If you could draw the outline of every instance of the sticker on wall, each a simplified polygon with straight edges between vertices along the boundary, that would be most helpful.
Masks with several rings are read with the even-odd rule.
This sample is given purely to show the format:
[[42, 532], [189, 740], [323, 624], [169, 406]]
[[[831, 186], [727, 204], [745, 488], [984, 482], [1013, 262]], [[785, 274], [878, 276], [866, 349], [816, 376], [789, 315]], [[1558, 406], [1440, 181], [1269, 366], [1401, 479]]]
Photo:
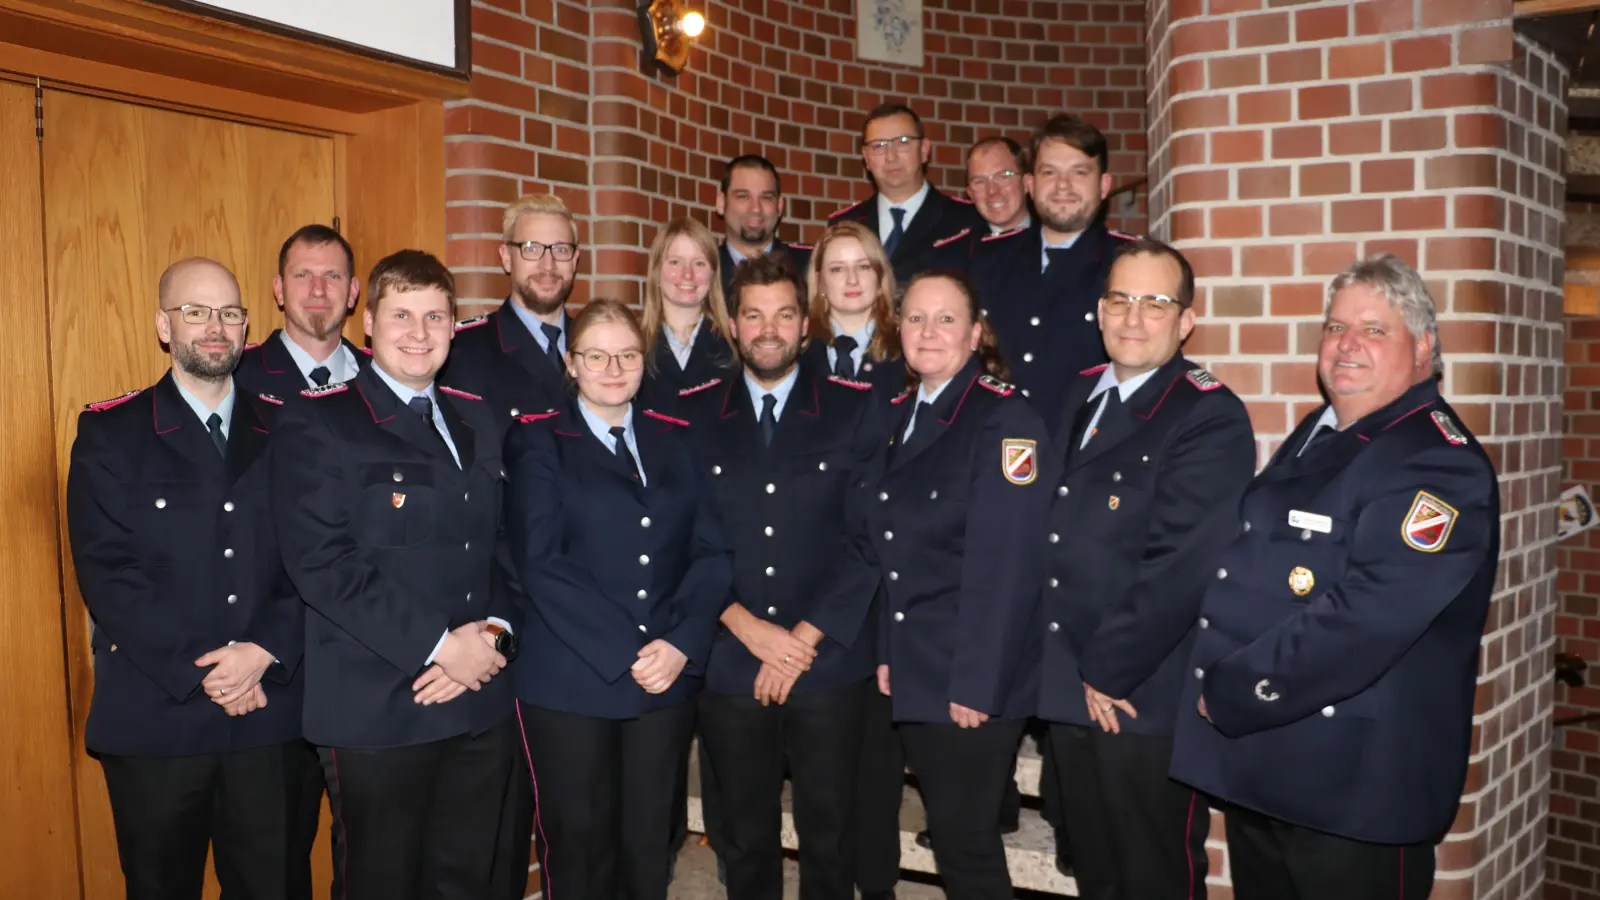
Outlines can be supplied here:
[[1594, 504], [1585, 488], [1581, 486], [1574, 486], [1561, 493], [1557, 508], [1558, 512], [1557, 535], [1560, 540], [1582, 532], [1596, 525], [1597, 514]]
[[857, 59], [885, 62], [920, 68], [924, 63], [923, 40], [923, 17], [922, 0], [856, 0], [858, 22]]

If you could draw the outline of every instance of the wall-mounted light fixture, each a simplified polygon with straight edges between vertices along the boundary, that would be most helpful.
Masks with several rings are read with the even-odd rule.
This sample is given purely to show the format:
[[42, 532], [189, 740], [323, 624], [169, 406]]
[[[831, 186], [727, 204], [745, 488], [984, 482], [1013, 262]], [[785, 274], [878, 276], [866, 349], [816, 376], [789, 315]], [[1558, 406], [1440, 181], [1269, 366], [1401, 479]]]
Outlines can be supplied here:
[[675, 73], [680, 72], [688, 62], [690, 40], [702, 34], [706, 23], [703, 15], [689, 10], [683, 0], [653, 0], [638, 8], [638, 14], [643, 44], [643, 59], [647, 65], [652, 62], [658, 63]]

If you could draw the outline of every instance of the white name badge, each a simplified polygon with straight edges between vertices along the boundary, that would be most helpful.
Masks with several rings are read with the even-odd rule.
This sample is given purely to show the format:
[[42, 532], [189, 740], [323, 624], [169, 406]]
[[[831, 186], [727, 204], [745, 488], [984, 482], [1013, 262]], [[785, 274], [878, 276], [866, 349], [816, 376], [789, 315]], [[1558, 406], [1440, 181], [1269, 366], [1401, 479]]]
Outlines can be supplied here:
[[1303, 529], [1321, 533], [1331, 533], [1332, 527], [1332, 519], [1327, 516], [1296, 510], [1290, 510], [1288, 517], [1288, 523], [1290, 527]]

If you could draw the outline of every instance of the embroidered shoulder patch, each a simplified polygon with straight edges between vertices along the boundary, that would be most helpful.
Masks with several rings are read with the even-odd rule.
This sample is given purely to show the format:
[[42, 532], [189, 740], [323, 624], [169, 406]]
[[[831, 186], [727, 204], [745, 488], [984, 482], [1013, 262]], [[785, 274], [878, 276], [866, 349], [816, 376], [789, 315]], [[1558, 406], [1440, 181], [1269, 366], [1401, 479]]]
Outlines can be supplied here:
[[941, 248], [962, 239], [971, 233], [970, 227], [959, 232], [934, 242], [932, 247]]
[[1431, 413], [1431, 417], [1436, 426], [1448, 442], [1455, 445], [1465, 445], [1469, 443], [1469, 439], [1449, 414], [1441, 410], [1437, 410]]
[[1030, 439], [1002, 439], [1002, 469], [1006, 480], [1017, 485], [1025, 485], [1033, 482], [1037, 475], [1037, 442]]
[[484, 398], [478, 395], [456, 389], [446, 386], [440, 385], [437, 389], [441, 392], [460, 398], [477, 401], [482, 401]]
[[978, 378], [978, 383], [982, 386], [1002, 396], [1010, 396], [1015, 390], [1015, 386], [988, 375], [983, 375]]
[[488, 315], [481, 315], [458, 320], [455, 325], [454, 331], [458, 333], [462, 331], [483, 325], [488, 321]]
[[810, 252], [814, 250], [813, 245], [796, 243], [792, 243], [787, 245], [789, 249], [800, 250]]
[[710, 389], [722, 383], [722, 378], [714, 378], [706, 382], [680, 390], [677, 396], [685, 397], [694, 395]]
[[836, 211], [828, 216], [830, 220], [844, 215], [856, 209], [866, 203], [868, 200], [862, 200]]
[[284, 405], [284, 401], [281, 399], [273, 395], [265, 393], [258, 394], [259, 399], [270, 404], [278, 406]]
[[344, 392], [348, 390], [348, 383], [344, 382], [336, 382], [325, 385], [310, 388], [300, 391], [301, 395], [310, 398], [314, 398], [332, 395]]
[[137, 389], [117, 397], [101, 401], [85, 404], [84, 411], [103, 412], [126, 402], [142, 393], [143, 389]]
[[1402, 537], [1407, 545], [1421, 552], [1437, 552], [1444, 547], [1458, 515], [1458, 510], [1426, 491], [1419, 491], [1402, 525]]
[[532, 413], [521, 415], [516, 417], [517, 421], [524, 423], [529, 423], [554, 418], [560, 415], [559, 410], [550, 409], [540, 413]]
[[654, 419], [675, 425], [686, 427], [690, 425], [689, 421], [684, 419], [672, 417], [655, 411], [646, 409], [643, 414]]
[[1025, 227], [1019, 227], [1003, 232], [988, 235], [980, 239], [980, 243], [986, 243], [1000, 240], [1018, 235], [1026, 231]]
[[847, 379], [836, 375], [828, 376], [828, 381], [861, 391], [869, 391], [873, 388], [869, 382]]
[[1187, 378], [1196, 388], [1203, 392], [1215, 390], [1224, 386], [1207, 369], [1197, 368], [1188, 371]]
[[972, 200], [963, 196], [951, 195], [947, 195], [948, 199], [971, 206], [974, 205]]
[[908, 397], [912, 396], [913, 391], [911, 389], [907, 389], [890, 401], [892, 405], [897, 405], [903, 403]]
[[1102, 373], [1109, 367], [1109, 363], [1103, 364], [1083, 370], [1078, 374], [1083, 375], [1097, 375]]
[[1108, 229], [1107, 232], [1110, 236], [1127, 241], [1133, 241], [1141, 239], [1140, 236], [1135, 236]]

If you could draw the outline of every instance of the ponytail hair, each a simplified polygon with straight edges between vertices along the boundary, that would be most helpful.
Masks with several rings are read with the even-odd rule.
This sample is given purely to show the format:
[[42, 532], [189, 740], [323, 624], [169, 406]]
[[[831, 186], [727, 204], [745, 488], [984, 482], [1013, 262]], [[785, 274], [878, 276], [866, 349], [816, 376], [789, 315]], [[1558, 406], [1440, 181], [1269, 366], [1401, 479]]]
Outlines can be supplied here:
[[[982, 310], [978, 290], [970, 278], [960, 271], [949, 269], [932, 269], [917, 274], [908, 281], [901, 296], [902, 316], [905, 299], [916, 285], [924, 281], [941, 280], [951, 283], [966, 300], [969, 320], [977, 323], [980, 329], [978, 345], [973, 354], [978, 357], [983, 373], [1001, 381], [1008, 382], [1012, 381], [1012, 372], [1002, 353], [997, 336]], [[906, 368], [907, 387], [914, 389], [920, 382], [920, 378], [908, 364]]]

